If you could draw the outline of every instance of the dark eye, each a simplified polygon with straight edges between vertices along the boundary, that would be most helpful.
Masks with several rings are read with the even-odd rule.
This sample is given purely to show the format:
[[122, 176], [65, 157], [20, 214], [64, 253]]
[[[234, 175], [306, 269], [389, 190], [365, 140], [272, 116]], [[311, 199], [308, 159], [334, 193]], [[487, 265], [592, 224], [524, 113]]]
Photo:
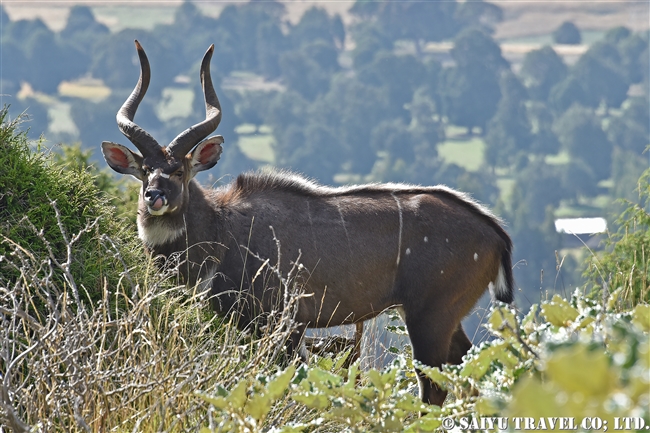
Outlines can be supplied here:
[[143, 174], [144, 172], [145, 176], [148, 176], [152, 172], [150, 167], [144, 166], [143, 168], [142, 166]]
[[183, 174], [183, 170], [178, 170], [173, 174], [176, 176], [180, 178], [182, 178], [184, 173]]

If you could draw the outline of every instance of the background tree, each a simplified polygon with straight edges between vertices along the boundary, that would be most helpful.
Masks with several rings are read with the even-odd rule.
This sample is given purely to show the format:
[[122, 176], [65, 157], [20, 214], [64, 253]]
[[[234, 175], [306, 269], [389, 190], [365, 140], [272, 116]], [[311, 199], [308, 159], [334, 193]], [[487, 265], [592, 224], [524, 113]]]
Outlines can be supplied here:
[[439, 85], [439, 91], [442, 104], [443, 112], [453, 124], [467, 127], [469, 132], [474, 127], [480, 127], [484, 133], [487, 121], [494, 116], [501, 94], [499, 86], [499, 77], [502, 71], [508, 67], [508, 62], [502, 57], [500, 47], [487, 34], [475, 29], [471, 29], [462, 32], [454, 40], [454, 46], [450, 53], [456, 65], [443, 70]]
[[382, 151], [386, 152], [389, 159], [395, 163], [398, 159], [407, 165], [415, 163], [415, 144], [408, 126], [402, 118], [386, 119], [380, 123], [372, 130], [371, 141], [371, 146], [375, 152]]
[[3, 38], [2, 43], [2, 57], [3, 63], [2, 74], [0, 77], [0, 94], [5, 95], [16, 95], [20, 89], [21, 82], [29, 72], [27, 58], [22, 47], [18, 43], [11, 39]]
[[459, 28], [454, 18], [457, 6], [457, 2], [405, 2], [399, 1], [357, 0], [350, 10], [352, 14], [367, 19], [373, 19], [386, 33], [393, 41], [404, 39], [413, 41], [417, 52], [421, 52], [422, 41], [439, 41], [453, 37], [457, 32]]
[[494, 33], [494, 26], [503, 20], [503, 10], [497, 5], [482, 0], [463, 2], [458, 4], [454, 17], [461, 28], [476, 28], [490, 34]]
[[305, 12], [298, 23], [290, 28], [290, 36], [294, 47], [300, 48], [303, 44], [321, 40], [325, 41], [342, 50], [346, 35], [344, 26], [341, 18], [338, 14], [332, 17], [329, 16], [325, 10], [317, 7], [312, 7]]
[[283, 33], [279, 25], [273, 22], [265, 22], [257, 28], [257, 42], [258, 64], [259, 72], [269, 79], [274, 79], [280, 76], [281, 71], [278, 54], [287, 50], [288, 42], [287, 38]]
[[564, 44], [575, 45], [580, 44], [582, 40], [580, 32], [578, 28], [573, 22], [568, 21], [563, 23], [552, 33], [553, 41], [558, 44]]
[[632, 35], [632, 31], [628, 28], [624, 26], [619, 26], [610, 29], [606, 31], [605, 35], [603, 36], [603, 40], [610, 43], [615, 44], [615, 45], [620, 43], [624, 40], [628, 38]]
[[592, 169], [584, 162], [580, 159], [573, 159], [567, 163], [558, 167], [561, 177], [561, 186], [567, 198], [575, 202], [581, 197], [595, 197], [600, 191], [597, 185], [598, 182]]
[[625, 73], [626, 77], [630, 83], [640, 83], [643, 79], [643, 72], [648, 69], [647, 63], [643, 63], [644, 53], [648, 53], [648, 38], [636, 33], [630, 35], [624, 39], [618, 40], [617, 45], [622, 61], [621, 66]]
[[[32, 35], [26, 47], [29, 61], [29, 82], [35, 90], [50, 94], [56, 93], [59, 84], [65, 80], [71, 80], [79, 77], [87, 71], [90, 61], [90, 57], [71, 44], [63, 41], [50, 31], [39, 30], [36, 34]], [[48, 65], [48, 68], [43, 68], [42, 65]]]
[[547, 100], [552, 87], [566, 78], [568, 69], [560, 56], [549, 46], [544, 46], [542, 48], [528, 52], [525, 56], [519, 73], [532, 99], [543, 101]]
[[591, 168], [597, 180], [608, 179], [611, 173], [611, 164], [612, 146], [601, 126], [601, 122], [592, 109], [580, 106], [575, 104], [565, 112], [555, 123], [554, 129], [561, 143], [573, 158], [583, 161]]
[[331, 184], [333, 181], [333, 176], [340, 171], [342, 160], [345, 154], [341, 146], [340, 139], [335, 132], [328, 127], [317, 122], [309, 122], [302, 135], [302, 142], [293, 146], [293, 152], [285, 163], [289, 167], [294, 170], [299, 171], [326, 184]]
[[363, 21], [353, 26], [352, 33], [355, 43], [355, 47], [351, 53], [354, 69], [359, 70], [372, 62], [377, 54], [384, 51], [392, 51], [393, 46], [393, 42], [380, 26], [374, 23]]
[[88, 6], [80, 5], [74, 5], [70, 10], [65, 28], [59, 34], [62, 40], [73, 45], [77, 49], [83, 52], [86, 56], [90, 57], [95, 44], [110, 33], [107, 26], [96, 21], [95, 17], [92, 11]]
[[532, 139], [530, 150], [531, 153], [543, 155], [548, 155], [557, 154], [560, 149], [560, 143], [556, 135], [552, 129], [554, 118], [553, 112], [547, 105], [542, 102], [536, 101], [526, 101], [526, 112], [531, 125]]
[[376, 54], [372, 63], [358, 70], [358, 79], [364, 82], [384, 89], [387, 93], [389, 110], [387, 117], [400, 117], [407, 123], [410, 119], [410, 113], [405, 109], [405, 105], [412, 100], [414, 91], [425, 83], [427, 70], [423, 64], [414, 55], [397, 55], [387, 52], [381, 52]]
[[429, 86], [422, 86], [414, 92], [412, 101], [404, 106], [409, 111], [411, 120], [409, 127], [413, 135], [423, 144], [415, 148], [416, 157], [420, 158], [427, 157], [437, 157], [437, 151], [436, 146], [445, 139], [445, 129], [436, 103]]
[[[615, 147], [612, 153], [612, 175], [613, 185], [611, 189], [611, 196], [628, 200], [633, 203], [637, 203], [640, 195], [645, 191], [639, 191], [639, 178], [648, 168], [648, 159], [647, 155], [640, 157], [637, 153], [619, 147]], [[609, 205], [607, 209], [609, 215], [619, 215], [626, 206], [617, 201]]]
[[557, 166], [547, 164], [543, 158], [534, 158], [523, 167], [516, 175], [516, 188], [520, 188], [519, 196], [512, 198], [517, 202], [511, 206], [515, 212], [523, 212], [529, 224], [542, 224], [546, 218], [546, 209], [550, 204], [554, 209], [566, 196], [566, 192], [562, 189], [561, 177]]
[[494, 117], [489, 121], [485, 138], [486, 148], [485, 160], [489, 165], [506, 167], [512, 165], [519, 154], [528, 152], [531, 146], [532, 139], [531, 126], [527, 115], [525, 103], [527, 96], [526, 89], [512, 72], [505, 72], [500, 79], [500, 87], [502, 96]]
[[372, 129], [388, 116], [388, 98], [386, 92], [373, 86], [366, 84], [355, 78], [349, 78], [339, 73], [333, 78], [329, 92], [321, 97], [310, 109], [308, 114], [310, 119], [327, 124], [334, 130], [338, 132], [337, 136], [344, 149], [344, 160], [348, 162], [349, 170], [354, 173], [365, 174], [369, 172], [375, 162], [376, 154], [370, 147]]
[[560, 114], [566, 111], [570, 107], [575, 104], [583, 105], [587, 105], [588, 99], [589, 98], [584, 89], [581, 82], [573, 75], [569, 75], [562, 81], [552, 87], [548, 101], [549, 105], [556, 113]]
[[[229, 35], [233, 57], [233, 62], [231, 66], [233, 70], [243, 70], [260, 71], [259, 60], [262, 56], [257, 45], [260, 41], [259, 37], [264, 35], [258, 32], [259, 27], [267, 27], [265, 32], [269, 32], [268, 27], [270, 23], [275, 24], [278, 28], [282, 25], [279, 13], [283, 10], [283, 6], [274, 1], [266, 3], [262, 2], [248, 2], [236, 5], [229, 5], [224, 8], [218, 18], [215, 30], [219, 29], [219, 33]], [[274, 39], [279, 45], [274, 48], [281, 49], [285, 46], [281, 37]], [[277, 36], [277, 32], [272, 33]], [[269, 48], [268, 43], [265, 48]]]
[[490, 72], [497, 73], [510, 68], [509, 64], [502, 54], [500, 46], [486, 33], [477, 29], [468, 29], [463, 31], [454, 38], [453, 42], [453, 46], [450, 52], [452, 58], [457, 66], [463, 67], [475, 64], [479, 64]]
[[[162, 89], [171, 85], [175, 76], [188, 70], [190, 64], [179, 62], [172, 50], [158, 40], [150, 33], [128, 29], [111, 34], [105, 38], [103, 43], [96, 46], [94, 52], [90, 71], [94, 77], [102, 79], [104, 83], [113, 89], [132, 89], [136, 82], [139, 75], [139, 62], [133, 42], [137, 38], [145, 49], [151, 65], [152, 77], [147, 96], [148, 101], [154, 102], [160, 99]], [[207, 46], [193, 53], [193, 64], [199, 62]], [[214, 72], [218, 74], [218, 69]]]
[[590, 107], [597, 107], [603, 102], [609, 107], [619, 107], [626, 97], [629, 84], [621, 67], [622, 60], [615, 46], [602, 42], [593, 45], [577, 62], [572, 68], [571, 72], [581, 84], [587, 97], [586, 101]]
[[[239, 42], [222, 20], [204, 16], [194, 3], [185, 0], [175, 12], [173, 23], [157, 25], [150, 33], [157, 43], [165, 47], [172, 53], [175, 60], [174, 64], [170, 66], [175, 74], [187, 74], [192, 66], [196, 64], [197, 60], [210, 44], [219, 41], [214, 48], [212, 73], [229, 74], [240, 62], [241, 50]], [[179, 38], [177, 34], [184, 34], [183, 38]]]
[[307, 44], [304, 49], [289, 51], [281, 55], [279, 61], [279, 65], [283, 82], [290, 88], [298, 92], [305, 98], [313, 101], [318, 95], [326, 93], [329, 88], [330, 78], [330, 74], [320, 66], [318, 62], [311, 57], [312, 52], [309, 51], [309, 47]]

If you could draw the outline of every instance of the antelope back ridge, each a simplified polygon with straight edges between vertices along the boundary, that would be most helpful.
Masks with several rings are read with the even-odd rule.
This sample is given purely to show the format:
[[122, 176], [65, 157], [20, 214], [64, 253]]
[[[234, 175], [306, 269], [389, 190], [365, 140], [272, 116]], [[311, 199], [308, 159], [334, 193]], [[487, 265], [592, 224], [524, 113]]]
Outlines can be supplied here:
[[[142, 182], [137, 217], [138, 232], [149, 254], [179, 261], [178, 270], [187, 284], [205, 284], [210, 288], [212, 307], [221, 314], [235, 314], [242, 328], [277, 313], [285, 290], [279, 275], [291, 275], [304, 293], [298, 300], [295, 329], [286, 345], [288, 357], [297, 355], [306, 328], [360, 323], [390, 308], [397, 308], [406, 324], [416, 359], [426, 365], [458, 364], [471, 345], [460, 323], [488, 287], [495, 298], [510, 304], [513, 300], [513, 281], [511, 259], [512, 242], [496, 216], [468, 196], [445, 186], [420, 186], [401, 184], [373, 184], [339, 187], [326, 187], [287, 171], [242, 173], [229, 185], [213, 189], [201, 187], [194, 178], [198, 172], [212, 168], [222, 155], [223, 136], [207, 136], [217, 129], [222, 113], [210, 76], [211, 45], [203, 58], [200, 74], [206, 105], [206, 119], [184, 131], [165, 147], [132, 121], [150, 81], [150, 66], [142, 46], [136, 41], [141, 67], [140, 79], [116, 116], [119, 129], [140, 150], [139, 154], [117, 143], [102, 142], [102, 150], [108, 165], [118, 172], [134, 176]], [[422, 401], [441, 406], [447, 394], [417, 370]], [[273, 272], [265, 263], [279, 263], [280, 273]]]

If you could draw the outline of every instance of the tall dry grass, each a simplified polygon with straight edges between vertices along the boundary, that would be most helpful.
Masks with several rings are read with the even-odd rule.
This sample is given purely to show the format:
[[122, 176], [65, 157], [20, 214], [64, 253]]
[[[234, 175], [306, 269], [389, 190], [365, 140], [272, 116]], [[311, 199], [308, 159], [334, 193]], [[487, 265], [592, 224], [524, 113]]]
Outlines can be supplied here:
[[[81, 431], [88, 432], [121, 431], [193, 431], [214, 425], [212, 408], [194, 393], [198, 390], [212, 394], [220, 387], [229, 388], [243, 378], [272, 373], [277, 370], [286, 338], [292, 330], [296, 296], [287, 296], [282, 314], [261, 329], [239, 332], [232, 319], [225, 319], [210, 313], [207, 290], [177, 285], [173, 268], [162, 272], [150, 263], [146, 271], [135, 275], [126, 265], [116, 286], [105, 284], [100, 301], [92, 302], [69, 269], [73, 260], [71, 244], [84, 236], [94, 236], [95, 222], [91, 222], [79, 233], [69, 236], [60, 224], [61, 241], [67, 243], [68, 256], [58, 260], [53, 254], [38, 256], [7, 238], [1, 241], [13, 246], [10, 253], [0, 257], [2, 269], [13, 268], [20, 277], [10, 279], [0, 272], [0, 431]], [[308, 411], [293, 404], [281, 404], [267, 416], [268, 425], [282, 425], [289, 420], [304, 419]], [[104, 234], [101, 238], [102, 254], [121, 256], [115, 244]]]

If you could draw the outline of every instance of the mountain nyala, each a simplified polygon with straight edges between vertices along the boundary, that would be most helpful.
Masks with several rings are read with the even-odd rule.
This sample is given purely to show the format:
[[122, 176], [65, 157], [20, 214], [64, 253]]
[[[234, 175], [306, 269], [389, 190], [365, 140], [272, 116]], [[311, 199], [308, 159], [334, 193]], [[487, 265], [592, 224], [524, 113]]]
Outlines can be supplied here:
[[[288, 171], [249, 172], [238, 175], [229, 185], [205, 189], [194, 178], [199, 172], [210, 169], [221, 159], [223, 136], [207, 136], [217, 129], [223, 113], [209, 73], [214, 44], [206, 52], [199, 71], [206, 107], [206, 119], [179, 134], [165, 147], [132, 120], [150, 82], [150, 65], [141, 44], [135, 42], [140, 62], [140, 77], [133, 91], [117, 113], [118, 128], [140, 152], [112, 142], [102, 142], [103, 155], [111, 169], [141, 180], [137, 220], [138, 233], [149, 254], [167, 259], [182, 257], [178, 270], [186, 284], [202, 284], [210, 290], [211, 306], [220, 314], [236, 314], [238, 326], [244, 328], [278, 312], [278, 302], [287, 294], [281, 277], [298, 268], [292, 277], [302, 293], [297, 302], [295, 329], [285, 344], [288, 356], [298, 355], [306, 328], [319, 328], [347, 324], [359, 324], [391, 308], [398, 310], [406, 325], [415, 359], [426, 365], [438, 367], [445, 363], [457, 364], [472, 345], [460, 323], [488, 288], [495, 299], [508, 303], [513, 302], [512, 243], [497, 217], [467, 195], [444, 186], [421, 186], [397, 183], [355, 185], [335, 187], [325, 186]], [[447, 394], [417, 370], [421, 399], [426, 403], [441, 405]], [[279, 268], [272, 272], [267, 263], [278, 263]]]

